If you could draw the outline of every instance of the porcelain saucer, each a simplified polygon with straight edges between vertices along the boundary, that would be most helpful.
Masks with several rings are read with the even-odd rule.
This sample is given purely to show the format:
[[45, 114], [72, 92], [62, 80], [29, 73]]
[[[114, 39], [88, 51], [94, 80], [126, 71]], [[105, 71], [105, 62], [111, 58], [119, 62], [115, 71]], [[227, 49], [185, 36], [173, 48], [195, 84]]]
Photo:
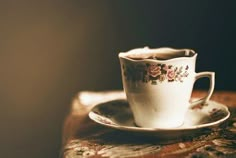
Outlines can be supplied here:
[[89, 113], [90, 120], [91, 119], [99, 124], [109, 127], [121, 130], [129, 131], [153, 133], [162, 133], [178, 132], [196, 130], [208, 127], [214, 127], [225, 121], [230, 115], [230, 113], [226, 105], [210, 100], [209, 102], [204, 105], [198, 105], [191, 109], [189, 109], [186, 115], [184, 123], [180, 126], [175, 128], [149, 128], [139, 127], [135, 125], [133, 116], [127, 100], [121, 99], [123, 100], [114, 100], [98, 104], [93, 107]]

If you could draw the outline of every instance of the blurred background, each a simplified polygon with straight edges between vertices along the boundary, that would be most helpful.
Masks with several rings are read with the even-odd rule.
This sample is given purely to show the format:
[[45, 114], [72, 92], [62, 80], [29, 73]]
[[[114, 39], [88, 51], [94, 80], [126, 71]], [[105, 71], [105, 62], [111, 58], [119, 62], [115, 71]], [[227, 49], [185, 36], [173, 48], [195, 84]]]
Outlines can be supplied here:
[[[236, 4], [234, 0], [225, 1], [207, 0], [193, 1], [185, 0], [173, 1], [167, 0], [143, 1], [135, 0], [112, 1], [106, 0], [94, 1], [70, 0], [66, 1], [58, 0], [41, 0], [36, 1], [0, 0], [0, 108], [0, 157], [9, 158], [15, 157], [34, 158], [47, 158], [58, 157], [61, 145], [61, 138], [63, 121], [69, 110], [71, 101], [78, 91], [87, 90], [94, 90], [98, 91], [105, 90], [122, 89], [118, 52], [124, 51], [143, 46], [157, 47], [191, 48], [198, 52], [197, 71], [216, 71], [216, 90], [236, 90], [235, 77], [236, 60], [235, 49], [236, 42], [235, 38], [236, 32]], [[207, 89], [208, 81], [202, 80], [194, 86], [199, 89]]]

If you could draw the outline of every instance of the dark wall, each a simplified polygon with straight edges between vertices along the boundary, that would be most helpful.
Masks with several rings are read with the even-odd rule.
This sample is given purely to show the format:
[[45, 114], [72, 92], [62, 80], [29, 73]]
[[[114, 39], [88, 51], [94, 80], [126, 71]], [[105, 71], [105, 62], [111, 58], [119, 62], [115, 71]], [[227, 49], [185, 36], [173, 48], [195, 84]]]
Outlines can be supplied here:
[[[119, 63], [117, 56], [119, 51], [126, 51], [133, 48], [146, 46], [153, 47], [168, 46], [178, 48], [191, 48], [198, 52], [197, 71], [207, 70], [216, 72], [216, 90], [236, 90], [235, 77], [235, 42], [236, 28], [235, 24], [236, 6], [234, 0], [224, 1], [206, 0], [196, 1], [171, 1], [167, 0], [145, 1], [85, 1], [34, 1], [0, 0], [0, 103], [1, 107], [0, 118], [1, 129], [0, 134], [0, 144], [1, 157], [22, 157], [47, 158], [58, 157], [61, 140], [61, 131], [63, 120], [69, 110], [71, 99], [79, 90], [99, 90], [118, 89], [122, 88]], [[197, 85], [197, 88], [207, 88], [207, 81]]]
[[[178, 48], [191, 48], [198, 52], [197, 71], [202, 71], [207, 70], [216, 72], [216, 90], [236, 90], [236, 84], [234, 84], [233, 78], [229, 77], [229, 74], [234, 75], [236, 71], [232, 68], [236, 65], [234, 60], [236, 56], [234, 49], [236, 42], [235, 38], [236, 32], [236, 3], [232, 1], [223, 2], [221, 1], [160, 1], [142, 2], [138, 1], [135, 3], [128, 2], [120, 4], [115, 4], [113, 11], [116, 25], [119, 36], [118, 40], [122, 42], [122, 46], [124, 49], [147, 45], [153, 47], [157, 47], [168, 46]], [[197, 84], [197, 88], [207, 88], [206, 81], [201, 84]]]

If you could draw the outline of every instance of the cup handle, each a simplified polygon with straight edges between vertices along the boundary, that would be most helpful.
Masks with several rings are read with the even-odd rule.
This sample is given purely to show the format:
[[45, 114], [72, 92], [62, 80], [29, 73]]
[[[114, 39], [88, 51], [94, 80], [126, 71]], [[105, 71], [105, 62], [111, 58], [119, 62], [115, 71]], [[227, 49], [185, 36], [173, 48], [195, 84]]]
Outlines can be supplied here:
[[192, 108], [196, 105], [200, 104], [204, 104], [204, 103], [208, 102], [213, 93], [215, 85], [215, 73], [213, 72], [199, 72], [201, 73], [196, 73], [195, 80], [195, 81], [201, 78], [205, 77], [209, 78], [210, 82], [210, 86], [208, 92], [206, 96], [198, 100], [194, 101], [190, 103], [190, 108]]

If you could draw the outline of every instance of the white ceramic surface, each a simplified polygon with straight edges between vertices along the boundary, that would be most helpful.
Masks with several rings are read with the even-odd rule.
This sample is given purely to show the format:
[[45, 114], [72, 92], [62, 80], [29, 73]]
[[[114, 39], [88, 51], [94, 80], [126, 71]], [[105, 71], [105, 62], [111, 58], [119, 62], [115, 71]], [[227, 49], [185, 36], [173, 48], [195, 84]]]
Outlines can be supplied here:
[[[204, 103], [208, 101], [212, 94], [214, 89], [214, 72], [205, 72], [195, 73], [195, 66], [197, 54], [193, 50], [187, 49], [176, 49], [168, 48], [150, 49], [146, 47], [144, 48], [136, 49], [123, 53], [119, 53], [119, 57], [121, 66], [122, 78], [123, 86], [129, 103], [134, 116], [135, 123], [140, 126], [151, 128], [169, 128], [181, 126], [183, 123], [186, 111], [192, 106], [200, 103]], [[193, 103], [189, 102], [194, 84], [196, 80], [203, 77], [207, 77], [210, 78], [210, 87], [207, 96]]]
[[[214, 101], [210, 101], [204, 105], [199, 105], [192, 109], [188, 110], [185, 117], [184, 122], [181, 126], [174, 128], [153, 128], [139, 127], [135, 124], [132, 112], [130, 108], [129, 103], [125, 100], [114, 100], [95, 105], [89, 113], [89, 117], [94, 121], [102, 125], [121, 130], [139, 132], [155, 132], [156, 134], [161, 133], [165, 135], [170, 134], [167, 132], [177, 132], [182, 131], [180, 132], [191, 130], [196, 130], [208, 127], [216, 126], [226, 120], [230, 115], [228, 108], [224, 105], [220, 103]], [[168, 118], [165, 119], [168, 120]]]

